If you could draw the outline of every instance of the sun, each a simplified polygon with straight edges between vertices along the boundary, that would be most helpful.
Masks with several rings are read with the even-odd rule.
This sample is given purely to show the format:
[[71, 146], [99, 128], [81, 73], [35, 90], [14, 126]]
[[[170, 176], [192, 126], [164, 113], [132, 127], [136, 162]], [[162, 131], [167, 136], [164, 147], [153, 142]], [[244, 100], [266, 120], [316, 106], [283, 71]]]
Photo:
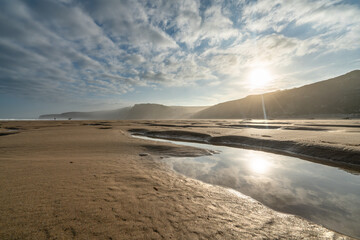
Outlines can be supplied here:
[[273, 80], [273, 79], [272, 75], [268, 69], [264, 68], [253, 68], [249, 74], [248, 79], [250, 86], [251, 89], [257, 89], [266, 87], [267, 84]]

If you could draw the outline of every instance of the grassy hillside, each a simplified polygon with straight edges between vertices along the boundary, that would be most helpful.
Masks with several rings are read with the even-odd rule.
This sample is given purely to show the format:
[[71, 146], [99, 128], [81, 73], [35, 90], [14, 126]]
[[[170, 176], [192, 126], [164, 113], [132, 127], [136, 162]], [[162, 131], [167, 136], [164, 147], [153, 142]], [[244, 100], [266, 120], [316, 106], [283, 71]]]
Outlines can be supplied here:
[[221, 103], [199, 112], [192, 117], [196, 118], [264, 118], [263, 105], [268, 118], [291, 117], [298, 117], [322, 115], [360, 114], [360, 71], [356, 70], [335, 78], [307, 85], [297, 88], [267, 93], [260, 95], [253, 95], [237, 100]]

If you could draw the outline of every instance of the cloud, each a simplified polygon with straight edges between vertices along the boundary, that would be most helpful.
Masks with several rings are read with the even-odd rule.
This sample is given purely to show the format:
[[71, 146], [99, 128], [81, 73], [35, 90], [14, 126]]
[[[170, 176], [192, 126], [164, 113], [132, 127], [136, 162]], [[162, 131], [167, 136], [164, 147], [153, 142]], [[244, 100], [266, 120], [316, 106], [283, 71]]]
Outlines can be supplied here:
[[246, 28], [252, 31], [259, 33], [270, 30], [279, 33], [285, 31], [286, 33], [286, 28], [293, 27], [295, 28], [303, 26], [302, 32], [298, 32], [298, 38], [303, 39], [305, 35], [310, 34], [310, 38], [317, 38], [325, 48], [332, 49], [333, 45], [331, 42], [341, 34], [341, 39], [336, 43], [339, 50], [347, 47], [341, 44], [342, 40], [347, 41], [351, 39], [349, 47], [353, 47], [359, 39], [360, 33], [358, 28], [360, 21], [358, 17], [360, 10], [358, 6], [351, 5], [347, 4], [340, 0], [326, 0], [314, 1], [310, 0], [302, 1], [280, 1], [278, 0], [269, 2], [265, 1], [259, 1], [254, 4], [247, 5], [244, 10], [244, 16], [246, 19]]
[[101, 26], [105, 33], [115, 40], [117, 42], [128, 45], [136, 45], [134, 47], [140, 47], [144, 51], [150, 48], [158, 49], [169, 48], [176, 48], [177, 46], [175, 41], [163, 31], [156, 26], [152, 25], [148, 20], [148, 17], [143, 5], [135, 1], [103, 1], [95, 0], [93, 1], [87, 1], [83, 5], [93, 19]]
[[193, 48], [202, 44], [203, 41], [208, 41], [209, 46], [212, 46], [230, 38], [239, 36], [240, 34], [239, 30], [233, 27], [233, 22], [228, 18], [222, 14], [220, 5], [214, 5], [208, 8], [203, 12], [202, 17], [200, 14], [199, 5], [197, 5], [192, 7], [192, 8], [181, 11], [177, 16], [175, 20], [177, 31], [175, 35], [175, 39], [179, 42], [182, 42], [188, 45], [189, 48]]
[[[23, 0], [3, 0], [0, 12], [0, 92], [15, 94], [25, 94], [30, 97], [47, 99], [57, 94], [57, 98], [70, 99], [115, 98], [143, 87], [147, 89], [153, 88], [207, 85], [211, 88], [216, 86], [225, 95], [236, 96], [228, 90], [234, 83], [243, 84], [245, 73], [256, 63], [265, 65], [273, 69], [294, 69], [296, 64], [310, 55], [317, 56], [346, 51], [358, 51], [360, 39], [360, 4], [348, 4], [341, 0], [297, 1], [221, 1], [205, 2], [196, 0], [174, 1], [163, 1], [71, 0], [36, 0], [31, 2]], [[213, 99], [218, 96], [208, 96]], [[324, 69], [317, 65], [317, 69]]]

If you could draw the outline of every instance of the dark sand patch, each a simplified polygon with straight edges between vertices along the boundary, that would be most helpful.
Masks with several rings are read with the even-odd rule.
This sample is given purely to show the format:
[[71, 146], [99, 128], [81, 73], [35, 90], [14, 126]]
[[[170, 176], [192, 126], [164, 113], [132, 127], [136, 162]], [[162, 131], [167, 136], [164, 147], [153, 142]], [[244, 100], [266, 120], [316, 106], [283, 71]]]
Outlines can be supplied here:
[[112, 129], [112, 127], [100, 127], [97, 129]]
[[307, 126], [322, 127], [334, 127], [339, 128], [337, 127], [346, 128], [360, 128], [360, 125], [349, 125], [333, 124], [303, 124]]
[[96, 123], [92, 123], [88, 124], [84, 124], [84, 125], [95, 126], [112, 126], [110, 124], [106, 124]]
[[128, 131], [134, 134], [146, 135], [147, 136], [161, 138], [174, 139], [188, 141], [198, 141], [203, 142], [211, 138], [211, 135], [196, 132], [182, 131], [175, 130], [171, 131], [149, 131], [145, 129], [130, 129]]
[[281, 128], [281, 126], [267, 125], [254, 125], [250, 124], [252, 125], [246, 124], [236, 124], [232, 125], [223, 125], [223, 127], [236, 128], [247, 128], [264, 129], [277, 129]]
[[284, 122], [268, 121], [269, 122], [261, 121], [242, 121], [239, 123], [244, 124], [259, 124], [266, 125], [264, 124], [269, 125], [275, 124], [278, 125], [285, 125], [292, 124], [288, 122]]
[[330, 129], [322, 128], [314, 128], [294, 126], [290, 126], [288, 127], [282, 127], [282, 129], [287, 130], [291, 130], [306, 131], [327, 131]]
[[6, 132], [0, 132], [0, 136], [5, 136], [20, 133], [17, 131], [10, 131]]
[[17, 131], [22, 129], [21, 128], [17, 127], [6, 127], [5, 129]]

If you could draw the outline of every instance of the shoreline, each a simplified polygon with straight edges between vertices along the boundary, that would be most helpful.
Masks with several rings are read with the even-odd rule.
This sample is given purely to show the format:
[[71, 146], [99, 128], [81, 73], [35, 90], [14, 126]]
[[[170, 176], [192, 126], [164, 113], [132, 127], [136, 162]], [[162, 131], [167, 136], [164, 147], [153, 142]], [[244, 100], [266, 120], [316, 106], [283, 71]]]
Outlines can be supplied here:
[[[148, 238], [159, 239], [168, 238], [183, 239], [247, 239], [252, 238], [289, 239], [353, 239], [296, 216], [277, 212], [247, 197], [243, 197], [222, 187], [215, 186], [185, 177], [171, 170], [160, 161], [162, 157], [167, 155], [182, 156], [207, 154], [205, 150], [132, 138], [127, 130], [131, 128], [146, 127], [143, 123], [136, 121], [52, 121], [1, 123], [1, 129], [18, 128], [17, 134], [0, 136], [0, 239], [26, 239], [64, 238], [87, 239], [91, 238], [110, 239]], [[149, 148], [153, 149], [151, 154], [143, 155]]]
[[[341, 149], [334, 149], [316, 145], [308, 146], [291, 141], [271, 141], [239, 136], [230, 136], [212, 137], [211, 135], [201, 134], [197, 132], [179, 131], [151, 131], [144, 129], [129, 129], [128, 131], [134, 135], [145, 136], [153, 138], [164, 139], [179, 141], [193, 142], [207, 144], [240, 148], [255, 150], [295, 157], [308, 161], [340, 168], [349, 172], [356, 174], [360, 174], [360, 151], [357, 152], [353, 151], [348, 151]], [[306, 151], [312, 154], [302, 154]], [[308, 150], [312, 147], [312, 151]]]

